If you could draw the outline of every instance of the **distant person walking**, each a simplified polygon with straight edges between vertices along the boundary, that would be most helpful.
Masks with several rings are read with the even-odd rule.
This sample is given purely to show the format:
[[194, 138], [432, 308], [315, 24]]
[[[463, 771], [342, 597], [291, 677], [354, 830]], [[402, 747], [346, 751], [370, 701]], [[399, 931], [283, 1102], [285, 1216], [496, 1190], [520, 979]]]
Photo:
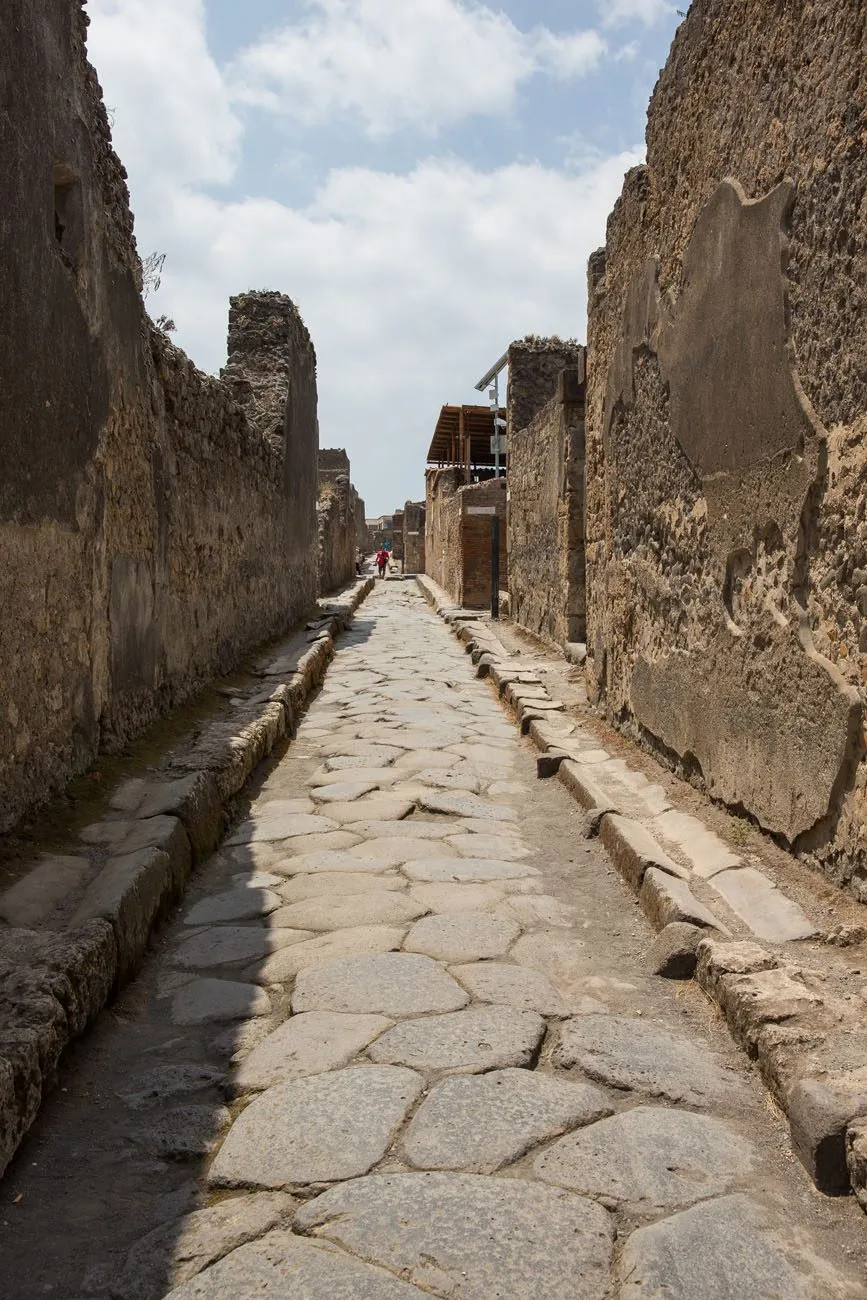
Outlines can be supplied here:
[[389, 559], [389, 552], [384, 548], [380, 548], [376, 555], [376, 561], [379, 577], [384, 579]]

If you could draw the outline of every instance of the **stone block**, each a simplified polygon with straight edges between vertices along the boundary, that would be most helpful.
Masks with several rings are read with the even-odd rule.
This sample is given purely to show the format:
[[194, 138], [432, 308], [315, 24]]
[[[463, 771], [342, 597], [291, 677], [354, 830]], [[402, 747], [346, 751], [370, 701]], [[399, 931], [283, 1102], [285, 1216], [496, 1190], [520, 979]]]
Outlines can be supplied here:
[[793, 1148], [818, 1188], [829, 1195], [846, 1194], [851, 1186], [847, 1155], [846, 1133], [853, 1121], [867, 1115], [867, 1079], [838, 1077], [830, 1079], [804, 1078], [797, 1080], [787, 1097], [787, 1111]]
[[867, 1120], [856, 1120], [846, 1128], [846, 1159], [852, 1189], [862, 1208], [867, 1212]]
[[672, 922], [662, 929], [652, 944], [647, 956], [647, 966], [651, 973], [665, 978], [678, 979], [690, 979], [696, 970], [698, 945], [705, 934], [705, 930], [687, 922]]
[[600, 839], [618, 871], [636, 892], [640, 890], [647, 870], [651, 867], [670, 876], [685, 880], [689, 879], [689, 872], [671, 859], [661, 848], [651, 833], [640, 823], [633, 819], [616, 814], [608, 814], [602, 817], [599, 830]]
[[656, 929], [661, 929], [674, 921], [685, 922], [702, 927], [715, 929], [723, 933], [728, 933], [717, 917], [696, 898], [685, 882], [661, 870], [655, 866], [650, 866], [645, 872], [639, 898], [642, 909]]
[[607, 812], [618, 813], [617, 800], [606, 791], [580, 764], [568, 758], [559, 765], [558, 774], [560, 780], [584, 808], [602, 808]]
[[150, 933], [155, 922], [180, 895], [186, 874], [174, 869], [170, 855], [159, 848], [144, 848], [135, 852], [110, 859], [99, 875], [88, 888], [72, 919], [72, 924], [78, 926], [96, 918], [104, 918], [112, 924], [117, 945], [117, 984], [124, 984], [137, 970], [146, 950]]

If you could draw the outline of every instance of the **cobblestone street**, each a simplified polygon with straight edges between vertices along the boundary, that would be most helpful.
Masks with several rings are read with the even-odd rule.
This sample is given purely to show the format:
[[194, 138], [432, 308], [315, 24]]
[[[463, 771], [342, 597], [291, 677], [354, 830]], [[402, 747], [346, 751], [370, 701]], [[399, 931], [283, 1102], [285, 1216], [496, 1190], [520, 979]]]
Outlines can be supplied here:
[[557, 781], [538, 781], [532, 754], [491, 689], [412, 584], [387, 580], [362, 605], [292, 743], [273, 756], [221, 848], [196, 876], [179, 915], [160, 932], [143, 971], [64, 1061], [61, 1080], [7, 1177], [2, 1216], [3, 1300], [249, 1300], [388, 1300], [421, 1295], [466, 1300], [849, 1300], [864, 1294], [863, 1214], [853, 1199], [822, 1198], [790, 1151], [787, 1125], [696, 985], [648, 975], [645, 956], [654, 934], [597, 840], [583, 837], [583, 813]]

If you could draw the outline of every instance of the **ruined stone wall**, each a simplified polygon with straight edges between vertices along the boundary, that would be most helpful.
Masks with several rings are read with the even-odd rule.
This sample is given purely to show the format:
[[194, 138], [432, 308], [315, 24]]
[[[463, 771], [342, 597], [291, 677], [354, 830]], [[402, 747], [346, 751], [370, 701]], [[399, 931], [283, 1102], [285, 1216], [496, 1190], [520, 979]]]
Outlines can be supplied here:
[[607, 229], [607, 248], [590, 263], [587, 439], [588, 684], [611, 716], [636, 729], [724, 801], [741, 807], [867, 901], [867, 769], [862, 718], [867, 668], [867, 11], [861, 1], [694, 0], [650, 103], [647, 165], [629, 173]]
[[364, 554], [368, 548], [368, 535], [365, 516], [365, 501], [356, 494], [355, 501], [355, 532], [356, 548]]
[[585, 640], [584, 527], [584, 369], [575, 367], [560, 372], [557, 395], [534, 416], [527, 428], [512, 433], [509, 443], [508, 563], [511, 610], [514, 620], [533, 632], [560, 644]]
[[357, 495], [349, 479], [350, 465], [346, 452], [341, 449], [321, 449], [319, 453], [319, 488], [317, 506], [318, 546], [318, 591], [323, 594], [333, 591], [349, 582], [355, 573]]
[[507, 351], [508, 363], [507, 429], [509, 436], [526, 428], [537, 413], [556, 395], [559, 376], [564, 368], [584, 366], [585, 348], [571, 340], [564, 341], [557, 337], [543, 338], [528, 335], [525, 339], [512, 342]]
[[426, 470], [425, 555], [426, 572], [460, 605], [483, 607], [490, 603], [491, 587], [491, 516], [473, 516], [467, 512], [471, 506], [494, 506], [500, 519], [500, 588], [505, 591], [508, 581], [508, 558], [506, 544], [506, 478], [490, 479], [477, 484], [461, 485], [462, 470], [448, 468]]
[[395, 511], [393, 518], [392, 537], [393, 541], [392, 552], [392, 558], [402, 563], [404, 558], [404, 511], [400, 509]]
[[226, 385], [202, 375], [146, 321], [124, 171], [112, 150], [101, 93], [85, 53], [86, 20], [80, 5], [69, 0], [7, 0], [0, 54], [4, 155], [4, 226], [0, 249], [0, 594], [4, 612], [0, 646], [0, 831], [92, 762], [101, 746], [119, 746], [218, 672], [234, 666], [252, 646], [300, 619], [315, 597], [316, 354], [290, 300], [280, 299], [291, 380], [282, 444], [253, 425]]
[[403, 536], [404, 572], [408, 574], [421, 574], [425, 572], [425, 503], [408, 501], [404, 505], [403, 520]]

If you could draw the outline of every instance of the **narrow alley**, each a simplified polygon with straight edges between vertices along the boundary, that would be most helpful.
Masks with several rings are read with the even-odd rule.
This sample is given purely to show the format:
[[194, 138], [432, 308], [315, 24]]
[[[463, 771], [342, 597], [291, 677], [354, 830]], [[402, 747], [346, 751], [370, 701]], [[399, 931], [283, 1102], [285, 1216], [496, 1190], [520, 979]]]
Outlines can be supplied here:
[[644, 959], [654, 933], [596, 839], [585, 838], [583, 812], [557, 781], [539, 781], [529, 744], [412, 582], [385, 581], [358, 611], [294, 740], [279, 747], [255, 780], [246, 813], [195, 877], [179, 912], [155, 937], [151, 954], [135, 980], [63, 1058], [59, 1083], [11, 1167], [0, 1232], [5, 1300], [253, 1300], [388, 1300], [421, 1295], [470, 1300], [849, 1300], [863, 1294], [862, 1213], [852, 1198], [822, 1198], [792, 1154], [785, 1120], [698, 986], [651, 976]]

